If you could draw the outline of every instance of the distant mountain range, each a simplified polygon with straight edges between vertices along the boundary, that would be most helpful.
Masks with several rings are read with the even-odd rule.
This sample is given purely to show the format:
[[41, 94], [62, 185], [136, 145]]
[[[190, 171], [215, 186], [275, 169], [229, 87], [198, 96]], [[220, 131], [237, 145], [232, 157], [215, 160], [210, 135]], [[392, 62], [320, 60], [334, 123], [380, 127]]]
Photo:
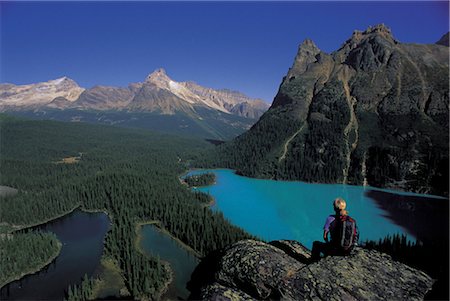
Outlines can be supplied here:
[[404, 44], [394, 38], [389, 28], [383, 25], [378, 25], [363, 31], [357, 31], [336, 51], [330, 54], [323, 52], [310, 40], [305, 40], [300, 46], [292, 66], [283, 80], [271, 107], [250, 130], [229, 143], [219, 147], [216, 160], [220, 166], [230, 167], [247, 176], [281, 179], [291, 179], [325, 183], [345, 183], [397, 188], [418, 192], [448, 195], [449, 135], [449, 61], [448, 33], [435, 44]]
[[239, 92], [224, 89], [220, 90], [203, 87], [193, 82], [177, 82], [168, 77], [164, 69], [158, 69], [149, 75], [144, 82], [132, 83], [127, 88], [121, 87], [98, 86], [88, 89], [82, 88], [74, 81], [66, 77], [46, 82], [26, 85], [0, 84], [0, 110], [20, 115], [39, 118], [107, 123], [127, 126], [140, 127], [179, 133], [188, 132], [211, 138], [228, 139], [248, 129], [268, 108], [269, 104], [260, 99], [253, 99]]

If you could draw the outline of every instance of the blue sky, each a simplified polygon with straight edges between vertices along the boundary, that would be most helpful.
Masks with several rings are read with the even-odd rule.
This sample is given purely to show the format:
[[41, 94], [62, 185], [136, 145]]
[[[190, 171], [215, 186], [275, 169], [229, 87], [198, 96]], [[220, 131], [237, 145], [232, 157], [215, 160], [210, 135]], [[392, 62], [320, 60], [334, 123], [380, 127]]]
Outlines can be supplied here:
[[283, 77], [292, 63], [299, 44], [306, 38], [311, 38], [324, 51], [331, 52], [337, 49], [352, 33], [354, 29], [364, 30], [370, 25], [384, 23], [390, 27], [395, 37], [401, 42], [434, 43], [448, 30], [448, 2], [109, 2], [0, 2], [0, 81], [21, 84], [36, 82], [67, 76], [87, 88], [97, 85], [127, 86], [131, 82], [143, 81], [147, 74], [160, 67], [165, 68], [169, 76], [178, 81], [193, 80], [206, 87], [235, 89], [253, 97], [259, 97], [271, 102]]

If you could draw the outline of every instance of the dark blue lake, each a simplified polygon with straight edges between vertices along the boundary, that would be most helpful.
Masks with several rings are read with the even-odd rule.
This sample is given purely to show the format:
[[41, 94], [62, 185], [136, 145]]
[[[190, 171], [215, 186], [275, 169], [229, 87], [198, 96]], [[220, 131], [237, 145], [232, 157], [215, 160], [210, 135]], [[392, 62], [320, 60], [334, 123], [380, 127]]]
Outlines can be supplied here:
[[109, 228], [110, 221], [106, 214], [102, 213], [88, 213], [77, 210], [72, 213], [41, 226], [35, 227], [34, 229], [46, 232], [53, 232], [63, 245], [60, 254], [49, 266], [37, 273], [26, 276], [20, 280], [11, 283], [3, 287], [0, 292], [1, 300], [63, 300], [66, 291], [69, 285], [81, 283], [81, 280], [85, 273], [89, 276], [95, 273], [100, 264], [100, 260], [103, 249], [103, 242], [105, 235]]
[[356, 219], [360, 232], [361, 241], [368, 239], [377, 240], [388, 235], [401, 233], [406, 234], [412, 239], [433, 239], [433, 233], [438, 232], [448, 240], [448, 199], [438, 197], [358, 186], [335, 184], [314, 184], [295, 181], [282, 181], [255, 179], [236, 175], [233, 170], [220, 169], [216, 170], [195, 170], [188, 174], [194, 174], [212, 172], [216, 175], [216, 184], [196, 189], [210, 194], [215, 198], [216, 202], [212, 209], [221, 211], [232, 223], [241, 227], [251, 233], [269, 241], [279, 239], [294, 239], [299, 241], [309, 248], [314, 240], [321, 240], [325, 220], [328, 215], [333, 213], [332, 202], [337, 197], [343, 197], [347, 202], [347, 208], [350, 215]]

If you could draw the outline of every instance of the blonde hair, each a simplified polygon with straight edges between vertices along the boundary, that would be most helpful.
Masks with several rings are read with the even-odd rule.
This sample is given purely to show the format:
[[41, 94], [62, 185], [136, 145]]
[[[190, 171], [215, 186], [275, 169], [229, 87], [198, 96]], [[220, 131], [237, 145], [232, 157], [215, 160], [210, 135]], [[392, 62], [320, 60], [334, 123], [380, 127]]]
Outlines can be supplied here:
[[333, 203], [334, 210], [341, 215], [348, 215], [348, 212], [345, 210], [346, 206], [346, 201], [343, 199], [339, 197], [340, 198], [336, 198]]

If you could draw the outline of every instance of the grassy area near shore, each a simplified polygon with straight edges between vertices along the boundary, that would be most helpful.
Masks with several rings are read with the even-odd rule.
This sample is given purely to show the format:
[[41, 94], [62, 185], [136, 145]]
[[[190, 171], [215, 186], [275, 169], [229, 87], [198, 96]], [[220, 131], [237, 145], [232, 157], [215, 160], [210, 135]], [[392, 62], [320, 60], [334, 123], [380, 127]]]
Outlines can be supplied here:
[[117, 261], [109, 257], [104, 256], [101, 260], [101, 271], [99, 277], [95, 280], [93, 289], [92, 296], [97, 299], [112, 298], [118, 298], [129, 297], [130, 293], [126, 287], [124, 278], [123, 273], [118, 264]]

